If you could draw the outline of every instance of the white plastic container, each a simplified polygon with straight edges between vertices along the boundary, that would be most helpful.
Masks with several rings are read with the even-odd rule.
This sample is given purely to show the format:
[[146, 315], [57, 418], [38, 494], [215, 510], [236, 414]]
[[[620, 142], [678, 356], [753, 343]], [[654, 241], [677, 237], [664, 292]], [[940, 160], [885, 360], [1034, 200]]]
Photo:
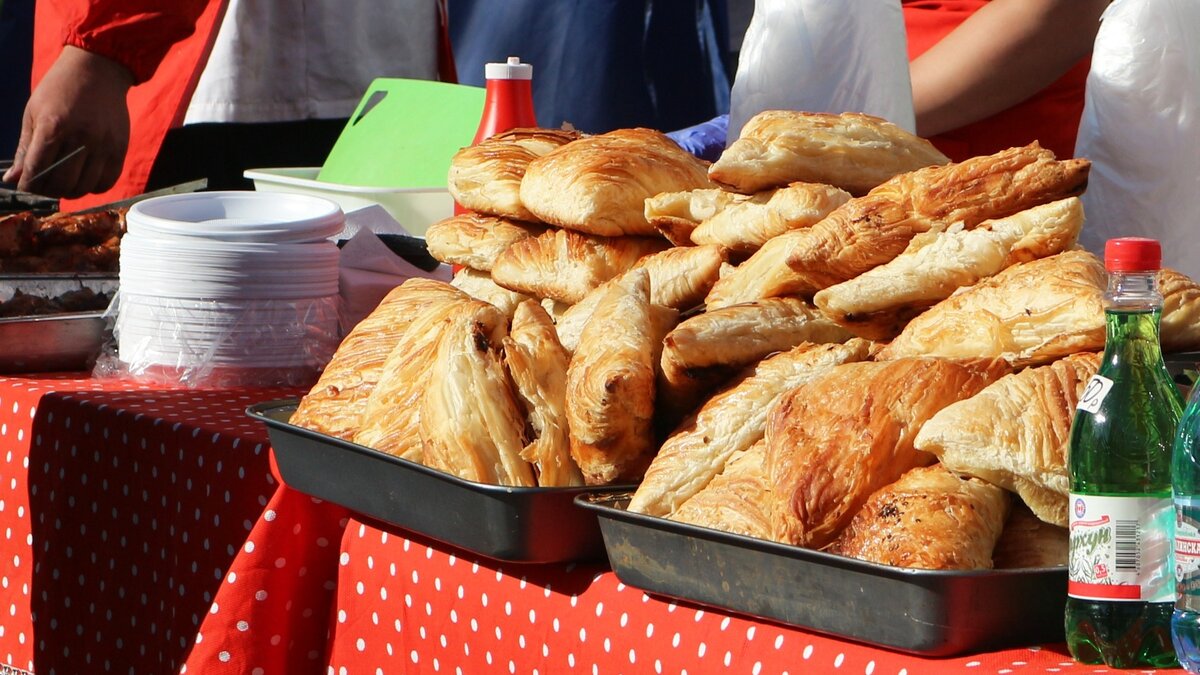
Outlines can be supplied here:
[[407, 230], [414, 236], [423, 237], [429, 226], [452, 215], [454, 202], [446, 187], [412, 188], [385, 188], [344, 185], [315, 180], [321, 169], [314, 167], [300, 168], [253, 169], [244, 171], [244, 176], [253, 181], [256, 191], [307, 194], [326, 198], [338, 203], [345, 212], [376, 204], [381, 206]]

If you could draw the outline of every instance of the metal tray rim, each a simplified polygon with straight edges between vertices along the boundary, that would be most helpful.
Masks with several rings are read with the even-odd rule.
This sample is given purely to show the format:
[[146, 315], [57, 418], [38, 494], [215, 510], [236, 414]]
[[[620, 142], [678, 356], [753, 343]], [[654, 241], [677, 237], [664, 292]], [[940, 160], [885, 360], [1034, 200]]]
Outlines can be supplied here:
[[249, 406], [246, 410], [247, 415], [267, 425], [314, 440], [394, 465], [400, 468], [434, 478], [463, 489], [489, 495], [499, 494], [512, 495], [557, 494], [572, 494], [585, 495], [627, 491], [632, 487], [628, 485], [555, 487], [547, 486], [535, 486], [529, 487], [496, 485], [467, 480], [421, 464], [404, 459], [358, 444], [272, 418], [268, 414], [269, 412], [298, 405], [300, 399], [295, 397], [262, 402]]
[[628, 494], [609, 494], [578, 495], [574, 501], [580, 507], [593, 512], [599, 517], [622, 521], [636, 526], [652, 528], [685, 536], [739, 547], [803, 562], [832, 566], [899, 580], [926, 579], [954, 579], [980, 577], [996, 578], [1037, 575], [1067, 575], [1067, 566], [1058, 567], [969, 570], [934, 570], [896, 567], [862, 560], [823, 551], [809, 549], [674, 521], [655, 516], [632, 512], [605, 502], [613, 502], [628, 498]]
[[27, 315], [8, 317], [0, 317], [0, 327], [18, 323], [46, 323], [73, 320], [91, 320], [103, 318], [106, 313], [103, 309], [94, 311], [82, 312], [68, 312], [51, 314], [35, 315]]

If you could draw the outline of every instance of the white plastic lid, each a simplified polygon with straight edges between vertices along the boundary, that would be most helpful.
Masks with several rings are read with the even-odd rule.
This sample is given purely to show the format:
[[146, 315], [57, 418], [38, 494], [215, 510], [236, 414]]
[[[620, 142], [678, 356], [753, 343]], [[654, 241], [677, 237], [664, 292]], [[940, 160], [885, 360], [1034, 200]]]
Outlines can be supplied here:
[[514, 56], [509, 56], [506, 63], [489, 63], [485, 64], [485, 78], [488, 80], [503, 79], [512, 80], [531, 80], [533, 68], [531, 64], [521, 63], [520, 57]]

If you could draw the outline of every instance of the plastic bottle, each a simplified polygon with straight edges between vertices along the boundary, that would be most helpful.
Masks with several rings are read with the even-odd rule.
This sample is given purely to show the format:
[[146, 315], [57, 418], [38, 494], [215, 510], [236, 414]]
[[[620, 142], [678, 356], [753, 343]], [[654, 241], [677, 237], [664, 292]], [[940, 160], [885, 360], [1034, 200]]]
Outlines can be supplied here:
[[1176, 666], [1176, 656], [1169, 637], [1174, 595], [1174, 574], [1169, 562], [1174, 520], [1171, 496], [1171, 448], [1184, 403], [1164, 364], [1159, 339], [1159, 321], [1163, 300], [1155, 283], [1162, 256], [1158, 241], [1140, 238], [1109, 239], [1104, 256], [1110, 279], [1106, 299], [1106, 344], [1098, 373], [1088, 383], [1079, 401], [1071, 432], [1069, 456], [1070, 493], [1069, 508], [1070, 537], [1069, 580], [1065, 624], [1068, 647], [1076, 661], [1119, 668]]
[[1174, 542], [1176, 587], [1175, 609], [1172, 619], [1172, 638], [1179, 662], [1190, 673], [1200, 673], [1200, 387], [1194, 385], [1174, 442], [1172, 475], [1175, 510], [1175, 538]]
[[[472, 146], [496, 134], [516, 128], [537, 127], [532, 94], [532, 65], [521, 62], [519, 57], [510, 56], [505, 63], [485, 63], [486, 86], [484, 107]], [[455, 202], [454, 215], [469, 212]]]

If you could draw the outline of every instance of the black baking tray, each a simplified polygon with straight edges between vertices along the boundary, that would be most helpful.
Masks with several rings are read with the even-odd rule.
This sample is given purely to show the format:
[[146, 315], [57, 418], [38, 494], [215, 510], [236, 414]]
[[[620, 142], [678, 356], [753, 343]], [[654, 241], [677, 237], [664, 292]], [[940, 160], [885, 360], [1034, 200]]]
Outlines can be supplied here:
[[605, 549], [595, 514], [575, 506], [574, 499], [583, 494], [629, 490], [631, 486], [560, 488], [538, 487], [509, 487], [473, 482], [363, 446], [287, 423], [299, 400], [291, 399], [260, 403], [247, 409], [248, 415], [266, 424], [281, 476], [293, 489], [346, 507], [362, 515], [494, 559], [511, 562], [540, 563], [602, 559]]
[[622, 583], [656, 594], [728, 610], [823, 633], [922, 656], [948, 656], [1012, 646], [1058, 642], [1064, 639], [1063, 616], [1067, 585], [1067, 567], [1014, 570], [938, 571], [898, 568], [671, 521], [626, 510], [630, 494], [582, 495], [575, 503], [598, 516], [609, 561]]

